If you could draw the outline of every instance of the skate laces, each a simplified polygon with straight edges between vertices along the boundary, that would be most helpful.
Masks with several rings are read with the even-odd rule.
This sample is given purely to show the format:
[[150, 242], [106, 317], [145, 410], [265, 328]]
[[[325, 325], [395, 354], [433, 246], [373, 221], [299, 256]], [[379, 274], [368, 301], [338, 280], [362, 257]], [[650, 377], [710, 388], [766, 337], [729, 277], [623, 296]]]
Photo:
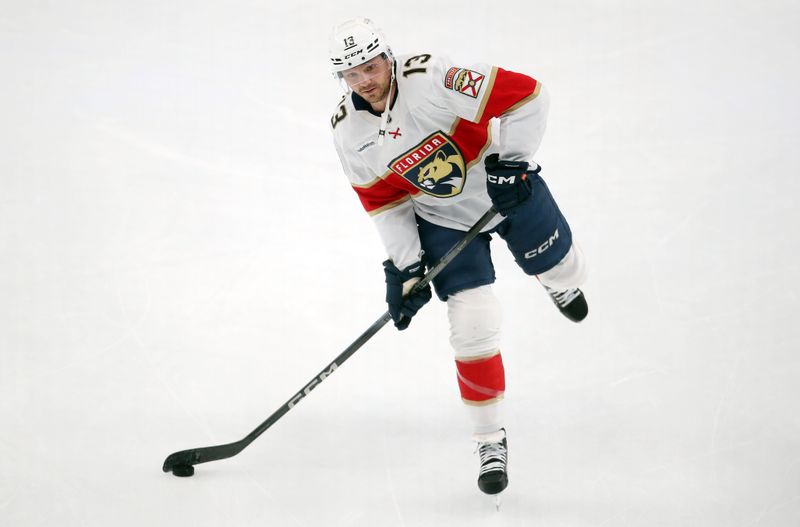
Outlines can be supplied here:
[[556, 291], [547, 287], [546, 288], [550, 295], [557, 304], [562, 307], [566, 307], [568, 305], [576, 298], [582, 294], [578, 288], [573, 289], [568, 289], [564, 291]]
[[476, 448], [479, 455], [481, 467], [480, 474], [484, 474], [488, 472], [499, 470], [505, 470], [507, 455], [507, 450], [502, 442], [491, 442], [489, 443], [477, 443]]

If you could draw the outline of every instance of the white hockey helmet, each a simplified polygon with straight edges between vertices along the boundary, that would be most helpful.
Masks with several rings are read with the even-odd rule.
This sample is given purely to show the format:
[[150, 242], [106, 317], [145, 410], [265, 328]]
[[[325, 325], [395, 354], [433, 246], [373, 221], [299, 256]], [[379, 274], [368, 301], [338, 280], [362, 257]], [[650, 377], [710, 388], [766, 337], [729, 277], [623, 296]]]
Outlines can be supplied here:
[[329, 45], [329, 54], [333, 73], [338, 74], [343, 71], [364, 63], [384, 53], [389, 57], [393, 56], [383, 33], [369, 18], [358, 17], [337, 25], [333, 30]]

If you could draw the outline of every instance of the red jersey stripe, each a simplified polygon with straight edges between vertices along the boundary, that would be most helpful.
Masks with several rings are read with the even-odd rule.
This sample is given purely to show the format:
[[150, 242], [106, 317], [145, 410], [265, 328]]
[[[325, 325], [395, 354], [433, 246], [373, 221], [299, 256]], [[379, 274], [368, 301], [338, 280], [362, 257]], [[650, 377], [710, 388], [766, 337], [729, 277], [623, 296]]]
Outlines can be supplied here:
[[491, 138], [489, 132], [489, 122], [477, 123], [458, 118], [450, 134], [451, 139], [457, 144], [465, 162], [465, 166], [469, 169], [475, 161], [481, 159], [484, 151], [491, 143]]
[[498, 117], [526, 100], [534, 98], [539, 92], [539, 82], [526, 75], [498, 68], [493, 68], [483, 101], [476, 117], [476, 121], [483, 123], [494, 117]]
[[378, 178], [369, 184], [364, 186], [353, 185], [353, 188], [357, 194], [365, 210], [372, 215], [394, 207], [404, 202], [414, 194], [419, 192], [415, 187], [402, 178], [393, 173], [389, 172], [384, 178]]

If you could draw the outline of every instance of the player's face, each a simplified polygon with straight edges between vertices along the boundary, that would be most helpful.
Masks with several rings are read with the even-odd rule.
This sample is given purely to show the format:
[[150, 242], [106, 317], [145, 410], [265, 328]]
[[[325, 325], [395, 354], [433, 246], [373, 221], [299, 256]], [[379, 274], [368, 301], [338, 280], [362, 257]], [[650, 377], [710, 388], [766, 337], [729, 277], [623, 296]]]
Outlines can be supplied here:
[[380, 55], [363, 64], [349, 69], [342, 72], [342, 77], [351, 89], [371, 104], [379, 103], [387, 98], [390, 86], [391, 78], [391, 62], [387, 57]]

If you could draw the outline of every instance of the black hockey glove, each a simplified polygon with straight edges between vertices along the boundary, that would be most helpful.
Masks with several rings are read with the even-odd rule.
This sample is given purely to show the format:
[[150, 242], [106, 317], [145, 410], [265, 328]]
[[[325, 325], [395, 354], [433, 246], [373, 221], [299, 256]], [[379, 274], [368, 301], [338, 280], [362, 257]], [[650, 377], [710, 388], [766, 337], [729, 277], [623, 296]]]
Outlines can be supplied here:
[[[487, 174], [487, 191], [496, 210], [504, 216], [512, 216], [520, 205], [531, 196], [531, 184], [528, 178], [528, 163], [526, 162], [500, 160], [498, 154], [490, 154], [485, 161], [485, 166]], [[532, 173], [538, 173], [539, 167]]]
[[419, 291], [409, 295], [409, 291], [424, 274], [424, 266], [419, 262], [411, 265], [401, 271], [395, 266], [391, 260], [387, 260], [383, 263], [386, 279], [386, 301], [388, 305], [388, 309], [396, 327], [400, 330], [406, 329], [417, 311], [431, 299], [432, 293], [429, 285]]

